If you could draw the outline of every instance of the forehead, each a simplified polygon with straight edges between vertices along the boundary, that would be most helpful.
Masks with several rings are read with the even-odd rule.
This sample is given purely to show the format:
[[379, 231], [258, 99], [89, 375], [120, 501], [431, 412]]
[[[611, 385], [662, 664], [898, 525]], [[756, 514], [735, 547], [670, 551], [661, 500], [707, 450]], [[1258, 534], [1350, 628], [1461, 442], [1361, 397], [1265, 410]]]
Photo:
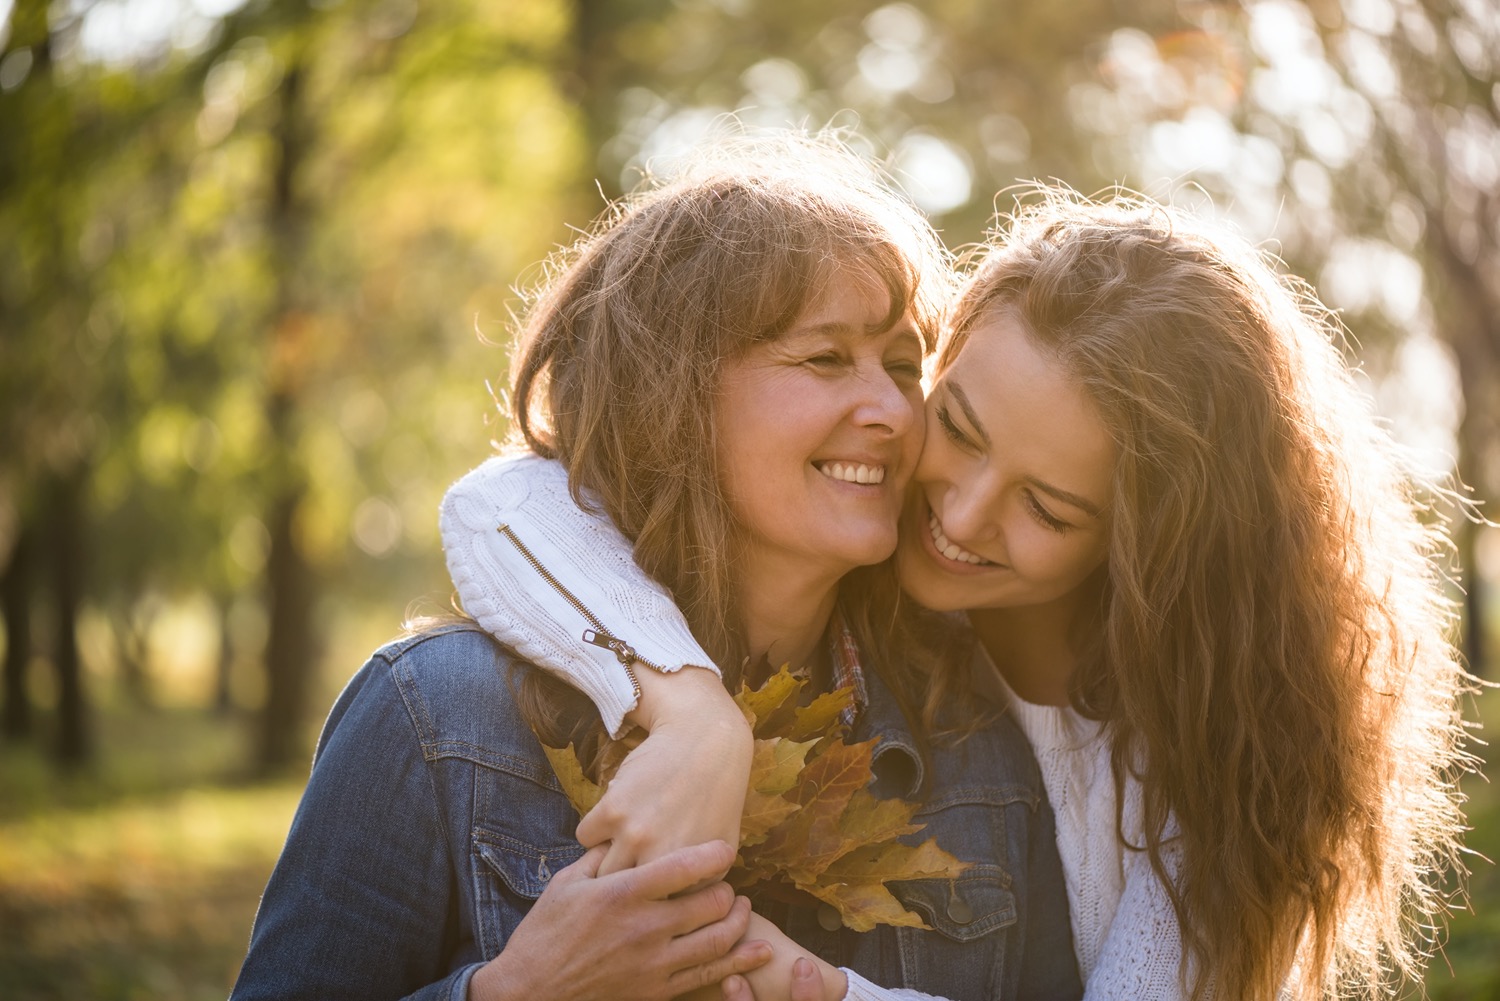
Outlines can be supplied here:
[[1018, 465], [1017, 473], [1042, 479], [1068, 490], [1107, 502], [1117, 449], [1094, 401], [1081, 382], [1055, 353], [1037, 343], [1021, 321], [1007, 311], [994, 311], [976, 323], [954, 359], [938, 378], [938, 388], [957, 387], [990, 437], [993, 449]]
[[830, 335], [853, 336], [885, 335], [893, 337], [918, 336], [910, 308], [901, 316], [892, 316], [896, 305], [886, 279], [869, 264], [831, 265], [819, 279], [797, 315], [776, 339], [783, 340]]

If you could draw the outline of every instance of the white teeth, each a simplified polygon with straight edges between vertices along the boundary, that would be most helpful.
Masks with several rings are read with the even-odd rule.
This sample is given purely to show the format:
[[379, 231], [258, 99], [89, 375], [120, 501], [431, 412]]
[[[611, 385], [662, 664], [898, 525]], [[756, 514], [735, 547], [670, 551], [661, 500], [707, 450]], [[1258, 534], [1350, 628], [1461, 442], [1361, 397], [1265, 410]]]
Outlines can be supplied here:
[[885, 475], [885, 467], [851, 463], [834, 462], [824, 464], [817, 467], [827, 477], [841, 481], [862, 484], [878, 484], [883, 482]]
[[930, 515], [929, 529], [936, 548], [945, 558], [957, 562], [963, 562], [976, 565], [990, 565], [991, 561], [963, 549], [946, 537], [935, 514]]

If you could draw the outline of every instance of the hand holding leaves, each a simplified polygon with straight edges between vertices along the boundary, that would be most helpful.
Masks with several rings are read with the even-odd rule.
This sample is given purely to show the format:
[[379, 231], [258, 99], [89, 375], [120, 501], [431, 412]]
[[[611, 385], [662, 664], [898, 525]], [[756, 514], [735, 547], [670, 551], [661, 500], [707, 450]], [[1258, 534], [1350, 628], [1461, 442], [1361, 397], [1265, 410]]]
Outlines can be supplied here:
[[[968, 865], [941, 849], [932, 838], [912, 846], [899, 839], [922, 830], [911, 821], [918, 805], [899, 799], [878, 800], [868, 792], [875, 740], [850, 745], [839, 739], [835, 723], [853, 698], [848, 689], [825, 693], [803, 705], [799, 699], [806, 684], [783, 669], [757, 689], [744, 689], [734, 697], [755, 732], [754, 755], [741, 825], [739, 853], [727, 880], [740, 892], [761, 883], [793, 888], [836, 907], [847, 927], [864, 932], [879, 924], [926, 927], [920, 917], [902, 907], [884, 884], [904, 879], [955, 879]], [[594, 806], [625, 755], [644, 735], [637, 731], [609, 745], [597, 766], [603, 785], [591, 780], [571, 747], [545, 749], [565, 793], [581, 816]]]

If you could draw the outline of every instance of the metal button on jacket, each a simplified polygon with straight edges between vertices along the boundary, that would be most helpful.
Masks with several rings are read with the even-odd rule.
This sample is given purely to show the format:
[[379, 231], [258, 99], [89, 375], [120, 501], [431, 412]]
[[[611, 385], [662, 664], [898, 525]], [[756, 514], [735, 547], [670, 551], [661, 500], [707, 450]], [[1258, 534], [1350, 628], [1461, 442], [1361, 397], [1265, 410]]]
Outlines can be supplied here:
[[955, 894], [951, 897], [946, 910], [948, 918], [960, 924], [966, 924], [972, 921], [974, 917], [972, 909], [968, 903]]

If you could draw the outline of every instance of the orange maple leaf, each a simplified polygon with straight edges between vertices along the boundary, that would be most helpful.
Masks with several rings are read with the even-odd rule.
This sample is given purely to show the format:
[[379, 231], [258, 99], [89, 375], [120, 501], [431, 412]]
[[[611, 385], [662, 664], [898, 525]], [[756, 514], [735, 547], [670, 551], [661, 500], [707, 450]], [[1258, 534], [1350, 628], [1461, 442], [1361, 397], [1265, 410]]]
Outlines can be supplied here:
[[[849, 688], [821, 694], [803, 704], [805, 682], [782, 669], [756, 689], [744, 688], [734, 697], [751, 724], [755, 740], [738, 857], [727, 879], [738, 891], [762, 885], [779, 896], [805, 894], [836, 907], [847, 927], [861, 932], [880, 924], [927, 928], [920, 916], [904, 908], [884, 884], [905, 879], [955, 879], [969, 866], [928, 839], [914, 845], [901, 840], [922, 830], [912, 820], [918, 805], [899, 799], [877, 799], [868, 791], [875, 740], [852, 744], [839, 740], [838, 716], [853, 703]], [[581, 816], [596, 803], [627, 752], [641, 741], [638, 729], [605, 749], [599, 764], [602, 785], [589, 780], [571, 745], [565, 749], [545, 748], [563, 790]]]

